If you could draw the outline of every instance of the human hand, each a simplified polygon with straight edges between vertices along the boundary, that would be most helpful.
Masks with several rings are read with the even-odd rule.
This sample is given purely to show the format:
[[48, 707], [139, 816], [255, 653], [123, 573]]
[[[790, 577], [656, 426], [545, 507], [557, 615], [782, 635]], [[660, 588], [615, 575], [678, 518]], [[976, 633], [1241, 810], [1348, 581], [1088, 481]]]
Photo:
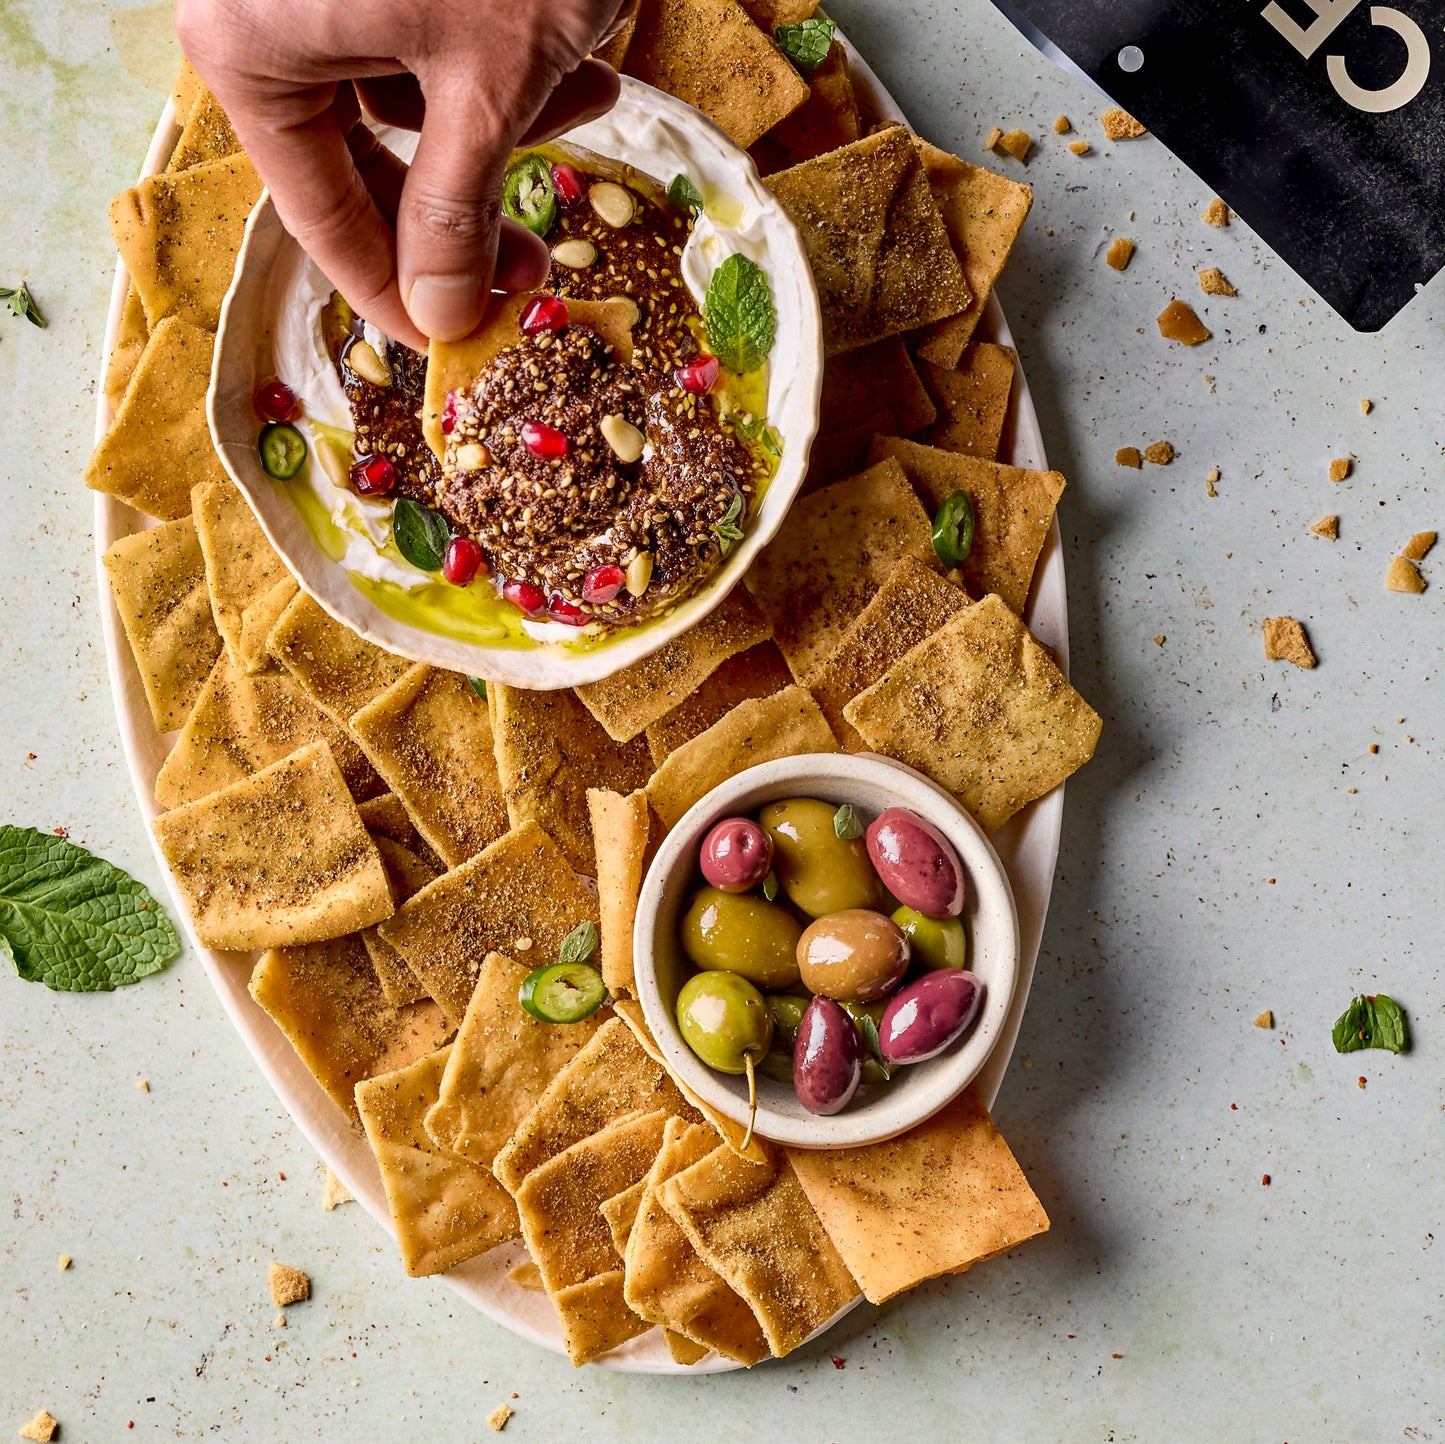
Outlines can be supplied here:
[[[357, 311], [395, 339], [424, 350], [428, 338], [454, 341], [481, 324], [491, 290], [527, 290], [543, 284], [549, 261], [543, 241], [501, 213], [501, 185], [509, 153], [519, 145], [535, 144], [610, 109], [620, 88], [611, 67], [585, 58], [603, 42], [628, 0], [176, 0], [176, 25], [184, 51], [214, 92], [272, 196], [282, 222]], [[379, 143], [362, 118], [363, 108], [383, 122], [421, 131], [409, 169]]]

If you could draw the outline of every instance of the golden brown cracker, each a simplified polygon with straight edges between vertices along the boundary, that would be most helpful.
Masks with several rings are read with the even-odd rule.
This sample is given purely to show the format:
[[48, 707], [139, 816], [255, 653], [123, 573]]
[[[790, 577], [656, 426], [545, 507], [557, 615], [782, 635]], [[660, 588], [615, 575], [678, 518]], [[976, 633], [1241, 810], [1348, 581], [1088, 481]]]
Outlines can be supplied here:
[[303, 748], [243, 780], [158, 817], [151, 825], [201, 945], [226, 949], [275, 948], [325, 940], [375, 924], [391, 914], [393, 906], [384, 868], [328, 746], [321, 742]]
[[202, 83], [189, 110], [184, 113], [182, 130], [165, 169], [170, 174], [233, 155], [241, 150], [240, 143], [223, 110], [213, 94]]
[[741, 702], [771, 695], [793, 684], [793, 678], [782, 655], [772, 641], [767, 641], [723, 662], [689, 698], [647, 729], [646, 736], [654, 766], [659, 766], [670, 753], [714, 724]]
[[651, 827], [651, 814], [645, 791], [625, 795], [602, 789], [590, 789], [587, 794], [592, 831], [596, 846], [596, 872], [600, 917], [600, 965], [607, 988], [613, 994], [633, 991], [635, 985], [633, 962], [633, 929], [648, 850]]
[[1323, 517], [1311, 527], [1311, 532], [1315, 535], [1331, 540], [1339, 539], [1339, 516], [1335, 514], [1330, 514]]
[[1304, 669], [1311, 669], [1318, 664], [1302, 624], [1296, 619], [1288, 617], [1270, 617], [1263, 622], [1263, 635], [1266, 660], [1284, 660]]
[[[938, 410], [938, 419], [919, 439], [934, 447], [992, 461], [997, 457], [1005, 423], [1016, 365], [1016, 353], [1011, 348], [990, 343], [969, 343], [956, 368], [941, 368], [925, 360], [919, 363], [921, 377]], [[903, 435], [908, 433], [878, 428], [882, 434]]]
[[133, 285], [128, 284], [121, 320], [106, 363], [103, 391], [113, 408], [118, 409], [149, 337], [149, 327], [141, 301]]
[[1422, 531], [1414, 534], [1401, 550], [1400, 555], [1408, 560], [1417, 562], [1423, 560], [1434, 546], [1437, 540], [1437, 533], [1433, 531]]
[[[433, 857], [415, 851], [404, 843], [382, 834], [367, 826], [385, 868], [395, 904], [400, 905], [434, 880], [442, 870]], [[361, 936], [387, 1001], [397, 1005], [419, 1001], [429, 996], [425, 986], [404, 958], [382, 939], [373, 927], [363, 931]]]
[[1105, 255], [1106, 264], [1117, 271], [1126, 270], [1136, 249], [1135, 241], [1124, 237], [1115, 237]]
[[817, 282], [822, 310], [825, 351], [831, 355], [959, 313], [973, 298], [909, 132], [894, 126], [767, 178], [767, 183], [798, 226]]
[[987, 830], [995, 829], [1026, 804], [1051, 790], [1091, 757], [1102, 725], [1099, 717], [1079, 695], [1001, 597], [992, 594], [956, 615], [902, 658], [880, 680], [844, 707], [844, 716], [871, 747], [915, 767], [955, 794]]
[[[1416, 566], [1404, 556], [1396, 556], [1387, 570], [1384, 585], [1387, 590], [1417, 595], [1423, 593], [1427, 585]], [[1297, 665], [1314, 665], [1312, 660], [1307, 664], [1302, 662]]]
[[1139, 122], [1122, 109], [1116, 107], [1106, 110], [1100, 117], [1101, 126], [1107, 138], [1114, 141], [1141, 137], [1147, 133], [1146, 128]]
[[1201, 268], [1197, 274], [1204, 294], [1231, 297], [1237, 296], [1237, 291], [1218, 267]]

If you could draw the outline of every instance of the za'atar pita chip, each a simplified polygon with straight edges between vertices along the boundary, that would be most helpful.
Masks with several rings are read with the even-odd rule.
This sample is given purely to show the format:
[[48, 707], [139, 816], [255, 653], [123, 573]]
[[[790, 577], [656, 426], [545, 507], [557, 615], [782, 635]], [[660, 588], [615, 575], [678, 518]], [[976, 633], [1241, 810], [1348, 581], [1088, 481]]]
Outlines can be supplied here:
[[230, 485], [215, 453], [207, 423], [204, 402], [211, 372], [213, 336], [180, 320], [167, 320], [157, 325], [146, 344], [113, 423], [86, 463], [84, 478], [88, 488], [115, 496], [138, 510], [168, 521], [191, 515], [191, 486], [207, 480]]
[[497, 769], [508, 815], [514, 827], [531, 820], [546, 829], [578, 872], [595, 875], [596, 863], [587, 802], [588, 788], [600, 788], [627, 794], [643, 786], [651, 770], [650, 752], [643, 736], [617, 744], [571, 690], [539, 692], [491, 684], [488, 688]]
[[151, 825], [190, 915], [195, 935], [203, 946], [239, 950], [296, 945], [333, 938], [378, 923], [394, 911], [384, 867], [327, 744], [311, 745], [205, 798], [160, 815]]
[[443, 875], [400, 907], [378, 931], [404, 957], [455, 1025], [461, 1024], [485, 958], [494, 950], [516, 956], [519, 942], [531, 944], [521, 950], [534, 967], [556, 961], [563, 938], [581, 921], [597, 921], [597, 904], [552, 839], [537, 824], [527, 823], [509, 832], [474, 857]]
[[859, 1294], [858, 1287], [820, 1222], [785, 1155], [772, 1150], [767, 1164], [752, 1163], [721, 1147], [660, 1185], [655, 1195], [703, 1259], [750, 1306], [775, 1357], [791, 1351]]
[[965, 589], [975, 598], [997, 592], [1014, 612], [1021, 613], [1027, 600], [1037, 562], [1066, 482], [1060, 473], [1011, 466], [949, 452], [903, 439], [878, 437], [870, 454], [879, 459], [887, 457], [895, 459], [935, 513], [956, 490], [967, 493], [974, 508], [975, 524], [972, 547], [961, 569]]
[[652, 817], [645, 791], [625, 795], [594, 788], [587, 793], [593, 835], [596, 843], [596, 875], [600, 915], [600, 964], [605, 984], [612, 994], [634, 990], [633, 933], [637, 905], [649, 850]]
[[262, 191], [261, 181], [248, 158], [238, 153], [175, 173], [150, 176], [116, 197], [109, 208], [112, 234], [124, 264], [140, 296], [152, 328], [169, 315], [214, 332], [250, 211]]
[[796, 500], [776, 537], [756, 559], [745, 580], [761, 610], [773, 625], [775, 640], [798, 680], [806, 683], [837, 645], [844, 631], [901, 559], [908, 556], [937, 569], [939, 565], [933, 545], [931, 523], [900, 465], [886, 458], [857, 475]]
[[365, 640], [333, 618], [303, 591], [297, 593], [276, 621], [266, 640], [270, 657], [289, 671], [317, 705], [344, 726], [352, 716], [398, 681], [413, 665], [409, 660], [387, 652]]
[[104, 394], [114, 407], [118, 408], [135, 370], [149, 335], [149, 328], [142, 303], [133, 285], [128, 285], [120, 323], [108, 357], [103, 386]]
[[204, 562], [191, 517], [187, 517], [120, 538], [106, 552], [103, 559], [116, 605], [157, 730], [163, 733], [184, 724], [221, 649], [205, 582]]
[[776, 645], [769, 640], [723, 662], [689, 698], [647, 729], [646, 736], [654, 766], [659, 766], [671, 752], [709, 728], [741, 702], [771, 695], [792, 685], [793, 677]]
[[612, 1237], [613, 1245], [619, 1256], [623, 1255], [646, 1187], [645, 1177], [605, 1201], [599, 1207], [599, 1211], [607, 1225]]
[[425, 1002], [399, 1008], [385, 1000], [360, 940], [352, 935], [309, 945], [268, 951], [256, 964], [249, 985], [251, 995], [281, 1029], [303, 1063], [338, 1106], [355, 1118], [355, 1086], [364, 1079], [406, 1066], [443, 1045], [451, 1027], [435, 1004]]
[[878, 1304], [934, 1276], [959, 1272], [1049, 1229], [1048, 1217], [978, 1097], [970, 1089], [938, 1114], [898, 1138], [864, 1147], [823, 1151], [789, 1150], [787, 1157], [829, 1237], [870, 1302]]
[[780, 26], [800, 23], [814, 14], [817, 8], [817, 0], [743, 0], [743, 7], [758, 26], [770, 34]]
[[955, 314], [967, 307], [972, 296], [910, 135], [902, 127], [892, 127], [767, 178], [767, 184], [798, 226], [817, 282], [822, 312], [825, 351], [830, 355]]
[[544, 1094], [553, 1079], [586, 1045], [601, 1025], [596, 1015], [575, 1024], [559, 1025], [542, 1022], [523, 1010], [517, 995], [531, 968], [495, 952], [487, 956], [453, 1046], [437, 1100], [425, 1119], [428, 1134], [440, 1149], [488, 1168]]
[[240, 143], [221, 106], [209, 89], [202, 85], [191, 108], [184, 116], [182, 130], [165, 170], [170, 174], [233, 155], [241, 150]]
[[643, 0], [625, 64], [626, 73], [695, 107], [744, 149], [808, 99], [809, 87], [774, 42], [735, 0]]
[[[428, 352], [425, 391], [421, 415], [423, 435], [438, 458], [445, 452], [441, 418], [448, 392], [468, 390], [499, 352], [522, 341], [519, 318], [538, 293], [527, 293], [493, 300], [494, 308], [477, 337], [455, 342], [432, 341]], [[600, 301], [569, 299], [567, 303], [569, 324], [582, 325], [596, 332], [610, 347], [618, 364], [627, 364], [632, 356], [631, 328], [637, 312], [629, 298], [612, 298]]]
[[834, 40], [827, 56], [808, 79], [809, 98], [751, 146], [751, 153], [762, 175], [768, 175], [801, 163], [858, 140], [863, 130], [842, 44]]
[[252, 656], [242, 655], [241, 636], [244, 613], [280, 583], [291, 580], [287, 569], [263, 533], [245, 497], [230, 479], [200, 483], [192, 491], [193, 514], [203, 554], [217, 627], [234, 665], [255, 671], [265, 664], [264, 633], [260, 639], [261, 645]]
[[913, 340], [917, 356], [944, 367], [956, 366], [983, 313], [991, 293], [1032, 205], [1031, 187], [962, 160], [924, 141], [917, 142], [927, 179], [959, 259], [972, 299], [959, 315], [933, 323]]
[[671, 827], [712, 788], [738, 772], [766, 761], [813, 752], [835, 752], [839, 748], [816, 702], [806, 687], [794, 686], [765, 698], [741, 703], [716, 724], [669, 755], [647, 783], [647, 799], [667, 827]]
[[844, 634], [839, 646], [815, 677], [810, 689], [844, 750], [852, 753], [868, 750], [862, 739], [844, 717], [843, 709], [852, 698], [880, 679], [900, 657], [970, 603], [967, 596], [959, 586], [911, 558], [906, 558], [894, 569], [872, 600]]
[[618, 1268], [549, 1294], [562, 1329], [564, 1347], [574, 1364], [579, 1367], [651, 1328], [628, 1309], [622, 1296], [623, 1272]]
[[624, 1253], [625, 1269], [624, 1299], [643, 1318], [677, 1332], [706, 1348], [750, 1367], [770, 1355], [770, 1348], [750, 1307], [713, 1269], [703, 1262], [687, 1236], [657, 1200], [657, 1190], [672, 1177], [708, 1157], [717, 1147], [716, 1131], [705, 1125], [692, 1125], [675, 1118], [668, 1121], [661, 1148], [636, 1203]]
[[295, 580], [288, 574], [249, 605], [242, 614], [239, 642], [239, 652], [249, 670], [255, 672], [271, 666], [272, 662], [267, 653], [267, 637], [299, 591]]
[[770, 638], [771, 628], [754, 606], [745, 589], [739, 586], [707, 617], [648, 656], [601, 681], [577, 687], [575, 693], [613, 739], [626, 744], [689, 697], [724, 660]]
[[351, 718], [351, 728], [382, 777], [410, 814], [420, 834], [448, 866], [457, 866], [506, 833], [509, 823], [493, 756], [493, 738], [489, 708], [462, 674], [417, 665]]
[[1102, 723], [1099, 717], [1069, 684], [1051, 657], [1000, 597], [991, 594], [958, 614], [901, 658], [882, 679], [845, 706], [844, 716], [870, 746], [920, 770], [953, 793], [985, 828], [993, 831], [1026, 804], [1049, 791], [1092, 757]]
[[442, 1154], [434, 1147], [422, 1123], [428, 1109], [434, 1104], [450, 1050], [445, 1047], [405, 1067], [364, 1081], [356, 1087], [356, 1104], [382, 1178], [406, 1273], [414, 1277], [439, 1273], [518, 1235], [520, 1227], [514, 1202], [486, 1168]]
[[401, 843], [438, 872], [445, 871], [444, 865], [422, 838], [405, 808], [393, 793], [387, 792], [358, 804], [358, 811], [373, 838], [386, 837]]
[[698, 1117], [661, 1065], [650, 1056], [623, 1020], [615, 1017], [602, 1024], [590, 1040], [556, 1076], [492, 1164], [497, 1178], [515, 1195], [527, 1175], [574, 1144], [626, 1116], [659, 1110], [694, 1121]]
[[[970, 342], [957, 366], [949, 370], [922, 360], [919, 367], [923, 382], [938, 407], [938, 419], [919, 439], [939, 448], [990, 460], [996, 459], [1003, 433], [1017, 357], [1011, 348], [984, 342]], [[901, 429], [888, 434], [905, 435]]]
[[[436, 878], [441, 869], [407, 846], [368, 827], [384, 865], [395, 904], [400, 905]], [[363, 930], [361, 936], [384, 994], [389, 1002], [396, 1004], [415, 1002], [429, 996], [425, 986], [403, 957], [380, 937], [375, 928]]]
[[382, 790], [379, 780], [357, 743], [313, 705], [289, 676], [279, 671], [251, 674], [235, 667], [223, 653], [217, 661], [175, 744], [156, 777], [155, 796], [162, 807], [171, 808], [197, 800], [253, 774], [311, 743], [326, 741], [353, 797], [366, 797]]

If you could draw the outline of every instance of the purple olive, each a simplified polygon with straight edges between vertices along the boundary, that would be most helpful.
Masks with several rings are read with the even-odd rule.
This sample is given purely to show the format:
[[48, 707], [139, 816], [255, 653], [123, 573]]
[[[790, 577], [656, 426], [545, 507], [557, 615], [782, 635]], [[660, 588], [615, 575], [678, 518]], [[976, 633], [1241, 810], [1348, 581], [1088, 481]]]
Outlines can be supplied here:
[[962, 911], [965, 894], [965, 873], [956, 852], [940, 830], [927, 820], [904, 808], [893, 807], [886, 810], [866, 829], [867, 852], [882, 882], [899, 902], [929, 917], [958, 916]]
[[804, 1012], [795, 1044], [793, 1062], [795, 1091], [799, 1100], [808, 1111], [822, 1115], [836, 1114], [847, 1106], [857, 1089], [862, 1076], [863, 1046], [853, 1021], [840, 1005], [831, 999], [819, 996], [813, 998]]
[[729, 818], [716, 824], [707, 834], [701, 847], [700, 860], [701, 871], [709, 884], [727, 893], [742, 893], [761, 883], [772, 868], [774, 842], [757, 823], [748, 818]]
[[892, 1065], [916, 1063], [934, 1057], [956, 1040], [976, 1019], [982, 1003], [982, 985], [975, 975], [960, 968], [930, 972], [899, 990], [887, 1004], [879, 1029], [880, 1047], [885, 1063]]

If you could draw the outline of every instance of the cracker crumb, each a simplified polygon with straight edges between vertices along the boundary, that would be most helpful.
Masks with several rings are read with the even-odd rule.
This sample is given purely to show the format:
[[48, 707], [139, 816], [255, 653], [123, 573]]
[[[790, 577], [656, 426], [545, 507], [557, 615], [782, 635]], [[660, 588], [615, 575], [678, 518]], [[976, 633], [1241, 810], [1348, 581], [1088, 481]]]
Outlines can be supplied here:
[[1341, 482], [1350, 476], [1352, 469], [1352, 460], [1348, 458], [1332, 458], [1329, 464], [1329, 479], [1333, 482]]
[[1367, 1082], [1367, 1078], [1363, 1075], [1357, 1076], [1357, 1087], [1360, 1089], [1365, 1089]]
[[1116, 237], [1111, 244], [1105, 256], [1106, 263], [1118, 272], [1126, 269], [1136, 249], [1135, 243], [1130, 239], [1122, 237]]
[[1211, 338], [1212, 333], [1205, 327], [1191, 307], [1177, 298], [1173, 298], [1156, 319], [1160, 334], [1165, 338], [1190, 346], [1199, 344]]
[[1061, 114], [1054, 120], [1052, 128], [1055, 133], [1060, 134], [1068, 133], [1072, 128], [1071, 124], [1067, 116]]
[[19, 1437], [45, 1444], [55, 1439], [59, 1428], [58, 1421], [46, 1410], [42, 1409], [36, 1413], [30, 1421], [18, 1430]]
[[1322, 518], [1311, 527], [1311, 532], [1315, 535], [1331, 540], [1336, 540], [1339, 536], [1339, 516], [1335, 514], [1328, 514]]
[[1271, 1180], [1271, 1174], [1266, 1173], [1261, 1176], [1261, 1185], [1266, 1187], [1270, 1186]]
[[1137, 469], [1142, 469], [1142, 454], [1138, 448], [1130, 446], [1121, 448], [1116, 451], [1116, 464]]
[[321, 1200], [322, 1208], [330, 1212], [344, 1202], [353, 1201], [354, 1197], [344, 1183], [328, 1167], [325, 1171]]
[[1422, 531], [1414, 534], [1399, 554], [1408, 560], [1416, 562], [1423, 560], [1436, 543], [1437, 533], [1433, 531]]
[[1296, 619], [1289, 617], [1269, 617], [1262, 623], [1266, 660], [1284, 660], [1304, 669], [1312, 669], [1317, 665], [1317, 659], [1310, 646], [1302, 624]]
[[1362, 414], [1368, 415], [1371, 412], [1373, 404], [1371, 400], [1363, 397], [1360, 401], [1360, 407]]
[[268, 1267], [268, 1285], [273, 1302], [280, 1308], [310, 1298], [310, 1278], [303, 1270], [281, 1264], [273, 1260]]
[[1426, 589], [1427, 584], [1413, 563], [1403, 556], [1396, 556], [1388, 569], [1384, 585], [1387, 590], [1417, 595]]
[[1369, 744], [1369, 751], [1371, 755], [1377, 755], [1379, 751], [1379, 744], [1375, 743]]
[[1106, 136], [1111, 140], [1122, 140], [1140, 137], [1148, 132], [1145, 127], [1121, 108], [1109, 108], [1100, 118], [1100, 122]]
[[287, 1319], [284, 1312], [278, 1312], [273, 1320], [273, 1327], [282, 1328], [287, 1327]]
[[1158, 441], [1145, 447], [1143, 453], [1144, 459], [1155, 465], [1169, 465], [1177, 454], [1169, 441]]
[[148, 1081], [142, 1078], [138, 1078], [135, 1083], [136, 1090], [149, 1093], [149, 1088]]
[[1237, 296], [1237, 291], [1227, 279], [1218, 267], [1210, 267], [1199, 270], [1198, 275], [1202, 291], [1206, 294], [1230, 297]]
[[505, 1428], [508, 1421], [513, 1415], [515, 1411], [507, 1404], [503, 1403], [496, 1408], [488, 1417], [487, 1422], [492, 1430], [498, 1432]]
[[1067, 148], [1071, 153], [1077, 156], [1082, 156], [1090, 153], [1091, 147], [1087, 141], [1082, 139], [1077, 139], [1068, 143]]
[[1206, 488], [1208, 497], [1217, 497], [1216, 483], [1220, 480], [1221, 474], [1219, 468], [1215, 468], [1210, 471], [1206, 477]]
[[1206, 224], [1221, 228], [1228, 226], [1232, 214], [1222, 199], [1215, 197], [1208, 204], [1201, 214], [1201, 218]]
[[1025, 162], [1032, 147], [1032, 138], [1022, 129], [1014, 129], [1002, 134], [997, 147], [1021, 162]]
[[985, 149], [992, 151], [996, 149], [1003, 136], [1002, 130], [995, 125], [988, 134], [985, 141]]
[[1253, 1019], [1253, 1026], [1257, 1028], [1268, 1029], [1273, 1028], [1274, 1022], [1274, 1016], [1271, 1010], [1267, 1009]]
[[65, 1271], [70, 1269], [73, 1261], [72, 1256], [65, 1254], [58, 1255], [57, 1265], [59, 1270]]
[[1166, 636], [1162, 634], [1154, 636], [1153, 640], [1156, 646], [1161, 647], [1165, 644]]

